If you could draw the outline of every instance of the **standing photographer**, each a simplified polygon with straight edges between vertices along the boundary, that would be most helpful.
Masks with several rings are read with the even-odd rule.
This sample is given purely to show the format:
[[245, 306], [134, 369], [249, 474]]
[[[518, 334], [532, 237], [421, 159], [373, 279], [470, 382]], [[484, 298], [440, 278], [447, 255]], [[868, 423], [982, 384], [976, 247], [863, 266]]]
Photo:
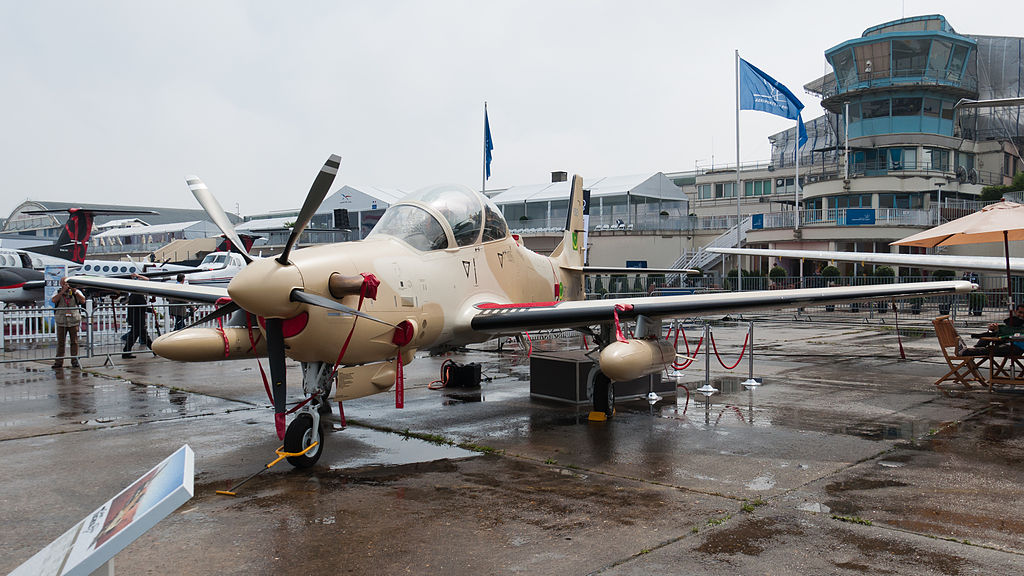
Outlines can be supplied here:
[[55, 369], [62, 368], [65, 354], [65, 336], [70, 339], [71, 366], [76, 368], [81, 367], [77, 358], [79, 350], [78, 334], [82, 319], [79, 305], [85, 304], [85, 297], [81, 291], [69, 285], [66, 277], [61, 277], [60, 282], [60, 289], [51, 299], [55, 306], [55, 320], [57, 340], [56, 358], [53, 365]]

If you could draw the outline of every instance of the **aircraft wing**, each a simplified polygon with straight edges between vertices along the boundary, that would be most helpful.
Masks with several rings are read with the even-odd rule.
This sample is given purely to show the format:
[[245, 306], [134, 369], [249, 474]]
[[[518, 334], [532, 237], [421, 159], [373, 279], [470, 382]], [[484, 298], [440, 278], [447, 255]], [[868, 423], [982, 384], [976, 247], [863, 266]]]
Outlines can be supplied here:
[[476, 306], [478, 313], [471, 318], [471, 328], [477, 331], [498, 334], [527, 330], [580, 327], [613, 322], [615, 305], [625, 306], [626, 310], [618, 312], [619, 319], [631, 319], [640, 315], [662, 319], [781, 308], [807, 306], [863, 300], [915, 297], [970, 292], [977, 286], [967, 281], [943, 281], [891, 284], [866, 286], [736, 292], [614, 299], [511, 304], [480, 304]]
[[[729, 248], [707, 248], [706, 250], [714, 253], [793, 258], [908, 266], [920, 268], [1000, 272], [1006, 273], [1006, 259], [1002, 257], [990, 257], [932, 254], [898, 254], [858, 252], [796, 250]], [[1010, 272], [1024, 273], [1024, 258], [1010, 258]]]
[[73, 286], [123, 292], [134, 292], [150, 295], [204, 303], [216, 303], [219, 299], [228, 297], [227, 289], [223, 287], [195, 286], [182, 284], [153, 281], [125, 279], [80, 275], [68, 277], [68, 283]]
[[593, 266], [560, 266], [561, 269], [576, 271], [587, 275], [606, 274], [700, 274], [697, 270], [681, 268], [643, 268], [621, 267]]

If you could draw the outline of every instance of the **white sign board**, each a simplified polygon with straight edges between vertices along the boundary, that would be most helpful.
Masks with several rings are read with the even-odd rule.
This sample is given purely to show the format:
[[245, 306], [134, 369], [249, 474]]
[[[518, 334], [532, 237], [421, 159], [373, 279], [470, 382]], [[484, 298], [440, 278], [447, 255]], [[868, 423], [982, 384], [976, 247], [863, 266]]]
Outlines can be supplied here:
[[12, 572], [9, 576], [88, 576], [106, 563], [129, 544], [192, 497], [194, 477], [194, 452], [187, 444], [174, 453]]

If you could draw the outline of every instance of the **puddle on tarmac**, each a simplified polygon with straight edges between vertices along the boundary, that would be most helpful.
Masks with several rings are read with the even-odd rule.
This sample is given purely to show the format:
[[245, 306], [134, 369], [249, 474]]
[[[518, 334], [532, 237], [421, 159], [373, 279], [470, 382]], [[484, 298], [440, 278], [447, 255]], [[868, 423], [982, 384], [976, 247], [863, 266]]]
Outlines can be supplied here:
[[343, 438], [347, 442], [357, 442], [363, 445], [350, 459], [345, 459], [330, 467], [333, 469], [357, 468], [371, 466], [401, 465], [447, 459], [458, 459], [478, 456], [479, 453], [448, 445], [439, 445], [416, 438], [359, 427], [349, 426], [340, 436], [332, 434], [327, 436], [328, 450], [333, 438]]

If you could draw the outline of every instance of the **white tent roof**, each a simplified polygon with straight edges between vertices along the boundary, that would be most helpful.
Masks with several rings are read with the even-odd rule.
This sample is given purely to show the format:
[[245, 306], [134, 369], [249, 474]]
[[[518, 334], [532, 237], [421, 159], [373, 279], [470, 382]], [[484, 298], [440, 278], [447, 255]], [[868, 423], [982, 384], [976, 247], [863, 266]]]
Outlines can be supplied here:
[[[591, 197], [609, 196], [630, 194], [636, 196], [682, 200], [687, 198], [680, 188], [659, 172], [654, 174], [624, 176], [602, 177], [589, 179], [585, 178], [582, 187], [591, 191]], [[567, 181], [534, 185], [513, 186], [491, 198], [498, 205], [504, 204], [568, 199], [570, 194], [571, 180]]]
[[110, 229], [93, 236], [93, 238], [97, 238], [144, 235], [172, 232], [176, 232], [186, 230], [201, 223], [203, 221], [190, 221], [188, 222], [182, 222], [156, 225], [140, 226], [134, 226]]
[[287, 217], [260, 219], [247, 221], [234, 226], [237, 232], [243, 232], [264, 231], [285, 229], [287, 223], [291, 223], [296, 220], [296, 216], [287, 216]]
[[[390, 205], [398, 202], [410, 192], [395, 188], [384, 188], [376, 186], [365, 185], [349, 184], [342, 188], [350, 188], [365, 194]], [[342, 191], [339, 188], [338, 192]]]

